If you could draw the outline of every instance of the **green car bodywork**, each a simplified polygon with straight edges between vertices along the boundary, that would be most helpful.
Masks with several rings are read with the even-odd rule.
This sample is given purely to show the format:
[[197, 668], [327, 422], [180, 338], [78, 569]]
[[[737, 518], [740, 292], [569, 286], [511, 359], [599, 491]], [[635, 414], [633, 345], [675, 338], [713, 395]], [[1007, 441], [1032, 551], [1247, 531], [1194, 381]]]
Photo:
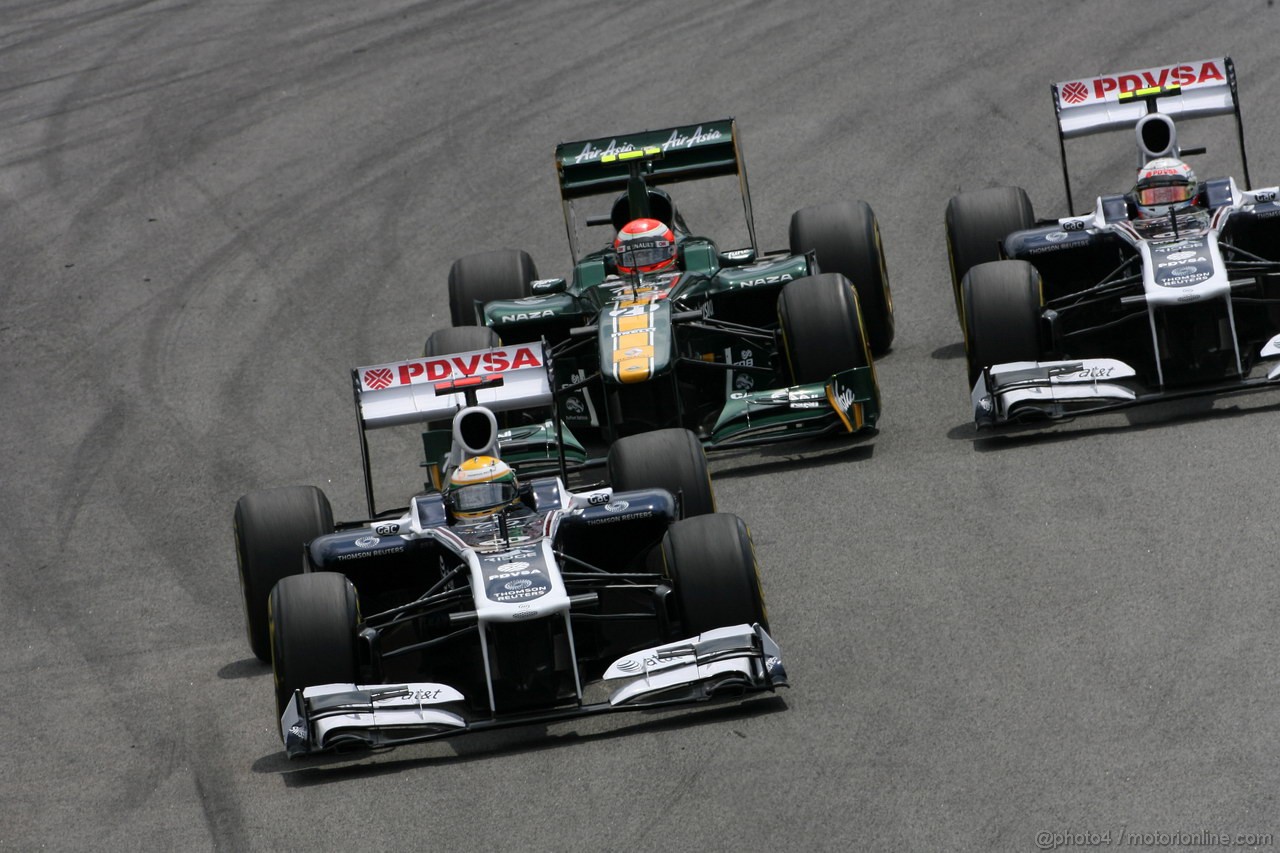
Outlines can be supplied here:
[[[574, 266], [568, 277], [533, 280], [522, 298], [491, 301], [477, 306], [478, 320], [495, 331], [504, 345], [542, 341], [554, 397], [550, 409], [526, 413], [527, 423], [510, 421], [502, 437], [504, 458], [522, 468], [535, 469], [557, 463], [561, 452], [569, 465], [592, 464], [620, 436], [656, 429], [680, 426], [692, 430], [708, 450], [828, 434], [874, 436], [880, 415], [879, 391], [855, 297], [850, 322], [858, 326], [861, 360], [819, 380], [796, 383], [778, 299], [787, 284], [820, 273], [814, 254], [759, 251], [735, 121], [730, 119], [616, 137], [563, 143], [556, 148], [556, 163]], [[656, 275], [618, 275], [612, 245], [580, 255], [577, 232], [581, 223], [575, 203], [590, 196], [615, 196], [609, 216], [587, 217], [586, 225], [618, 227], [630, 219], [653, 215], [673, 227], [678, 249], [676, 270]], [[736, 175], [741, 192], [750, 246], [726, 251], [709, 238], [692, 233], [662, 184]]]

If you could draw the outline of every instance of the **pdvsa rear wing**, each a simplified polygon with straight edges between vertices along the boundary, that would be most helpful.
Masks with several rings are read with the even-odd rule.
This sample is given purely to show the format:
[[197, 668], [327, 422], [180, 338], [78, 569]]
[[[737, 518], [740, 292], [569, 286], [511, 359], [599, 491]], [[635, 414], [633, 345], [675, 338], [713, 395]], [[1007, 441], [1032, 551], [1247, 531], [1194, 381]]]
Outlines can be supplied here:
[[575, 264], [579, 256], [573, 199], [627, 190], [637, 161], [643, 161], [642, 177], [645, 184], [652, 186], [724, 176], [737, 175], [752, 248], [758, 250], [746, 173], [735, 119], [729, 118], [713, 121], [609, 137], [560, 143], [555, 150], [555, 160], [571, 251]]
[[[1179, 155], [1172, 118], [1189, 119], [1234, 114], [1246, 187], [1251, 188], [1234, 65], [1229, 56], [1059, 82], [1051, 86], [1058, 126], [1063, 174], [1069, 212], [1074, 212], [1065, 145], [1066, 140], [1114, 130], [1134, 128], [1138, 130], [1140, 156], [1147, 158]], [[1149, 114], [1162, 116], [1156, 122], [1148, 118]]]
[[[358, 368], [351, 372], [359, 427], [364, 477], [370, 518], [377, 516], [369, 458], [367, 430], [438, 420], [447, 420], [468, 404], [468, 395], [474, 396], [474, 403], [495, 412], [551, 405], [551, 392], [542, 343], [529, 343], [484, 350], [436, 356]], [[484, 382], [485, 377], [501, 376], [501, 384]]]

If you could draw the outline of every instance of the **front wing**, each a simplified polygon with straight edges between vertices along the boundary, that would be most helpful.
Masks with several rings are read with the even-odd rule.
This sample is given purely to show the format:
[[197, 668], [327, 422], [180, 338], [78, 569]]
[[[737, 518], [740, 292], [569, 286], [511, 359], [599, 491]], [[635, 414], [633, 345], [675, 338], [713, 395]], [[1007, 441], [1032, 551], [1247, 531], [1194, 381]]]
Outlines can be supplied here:
[[296, 757], [344, 748], [383, 748], [470, 732], [614, 712], [687, 704], [766, 691], [788, 685], [779, 647], [762, 626], [744, 624], [705, 632], [696, 637], [637, 651], [614, 662], [603, 675], [606, 681], [625, 681], [601, 703], [568, 705], [499, 716], [476, 716], [468, 711], [463, 694], [448, 685], [433, 683], [401, 683], [376, 685], [328, 684], [296, 690], [279, 723], [287, 755]]
[[[1280, 365], [1273, 366], [1262, 375], [1233, 379], [1223, 382], [1169, 390], [1149, 389], [1136, 381], [1136, 372], [1132, 366], [1115, 359], [1095, 358], [1060, 361], [1004, 363], [986, 368], [975, 383], [972, 394], [975, 423], [978, 428], [995, 427], [1012, 423], [1054, 420], [1195, 396], [1215, 395], [1222, 396], [1280, 385]], [[1280, 355], [1280, 337], [1269, 343], [1261, 353], [1263, 359]]]
[[777, 389], [732, 394], [720, 413], [706, 446], [710, 449], [731, 447], [831, 433], [875, 434], [880, 408], [878, 391], [873, 366], [854, 368], [835, 374], [826, 381]]

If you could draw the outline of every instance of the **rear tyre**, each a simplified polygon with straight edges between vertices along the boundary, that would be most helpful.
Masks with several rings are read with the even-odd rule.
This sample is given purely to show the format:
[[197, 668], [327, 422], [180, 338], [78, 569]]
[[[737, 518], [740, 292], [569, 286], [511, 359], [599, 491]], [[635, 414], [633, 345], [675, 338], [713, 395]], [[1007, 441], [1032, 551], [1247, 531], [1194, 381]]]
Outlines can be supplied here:
[[688, 429], [671, 428], [623, 437], [610, 447], [607, 460], [609, 482], [615, 491], [655, 488], [665, 489], [680, 498], [683, 519], [715, 512], [715, 500], [705, 453], [696, 436]]
[[767, 613], [759, 582], [757, 565], [749, 532], [744, 522], [734, 514], [720, 513], [679, 521], [670, 527], [663, 541], [662, 550], [665, 573], [673, 581], [686, 635], [691, 636], [719, 627], [758, 623], [768, 629]]
[[450, 269], [448, 285], [452, 326], [479, 326], [479, 310], [485, 303], [496, 300], [517, 299], [532, 295], [530, 283], [537, 278], [536, 268], [530, 256], [525, 251], [505, 249], [469, 255], [455, 261]]
[[970, 389], [976, 383], [984, 367], [1002, 363], [1039, 360], [1041, 354], [1040, 333], [1040, 316], [1042, 308], [1042, 285], [1040, 276], [1035, 267], [1025, 261], [997, 261], [977, 265], [969, 270], [962, 281], [962, 302]]
[[857, 291], [870, 352], [878, 358], [890, 349], [895, 333], [892, 296], [878, 223], [870, 205], [861, 201], [834, 203], [801, 209], [793, 213], [790, 224], [790, 249], [793, 254], [815, 251], [820, 271], [827, 273], [842, 273], [852, 282]]
[[355, 630], [359, 619], [358, 599], [355, 588], [345, 576], [329, 571], [285, 577], [277, 584], [270, 597], [272, 656], [277, 712], [277, 718], [283, 714], [295, 690], [309, 686], [332, 683], [354, 683], [356, 679]]
[[977, 264], [1002, 259], [1001, 245], [1005, 237], [1014, 231], [1034, 227], [1035, 219], [1031, 203], [1025, 191], [1018, 187], [996, 187], [957, 195], [950, 199], [946, 208], [945, 223], [954, 298], [958, 317], [963, 328], [964, 320], [961, 293], [961, 283], [966, 273]]
[[303, 572], [306, 564], [305, 547], [310, 540], [335, 530], [331, 506], [323, 491], [313, 486], [293, 486], [245, 494], [237, 501], [234, 518], [234, 531], [247, 634], [252, 651], [259, 660], [267, 662], [272, 658], [268, 629], [268, 598], [272, 589], [281, 578]]
[[428, 357], [495, 348], [502, 346], [499, 337], [492, 328], [485, 326], [459, 326], [436, 330], [429, 335], [424, 345], [423, 356]]
[[783, 337], [783, 346], [793, 384], [824, 382], [835, 373], [872, 364], [862, 322], [856, 290], [845, 276], [839, 273], [824, 273], [789, 282], [779, 295], [777, 308]]

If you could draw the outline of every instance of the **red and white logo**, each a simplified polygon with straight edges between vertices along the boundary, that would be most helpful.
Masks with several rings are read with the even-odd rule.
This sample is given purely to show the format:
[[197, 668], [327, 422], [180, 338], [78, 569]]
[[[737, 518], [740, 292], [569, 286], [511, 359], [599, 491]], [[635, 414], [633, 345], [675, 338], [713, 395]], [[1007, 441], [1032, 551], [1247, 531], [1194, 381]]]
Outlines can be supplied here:
[[1061, 90], [1063, 100], [1068, 103], [1073, 104], [1077, 104], [1082, 102], [1088, 98], [1088, 88], [1084, 83], [1077, 81], [1065, 84]]
[[393, 383], [394, 379], [392, 371], [388, 368], [375, 368], [365, 372], [364, 377], [364, 384], [369, 388], [375, 390], [381, 390], [387, 388]]
[[1059, 89], [1062, 103], [1072, 106], [1115, 99], [1118, 95], [1146, 88], [1158, 88], [1175, 85], [1185, 89], [1210, 84], [1222, 84], [1226, 82], [1226, 65], [1224, 60], [1209, 60], [1140, 70], [1110, 75], [1104, 75], [1081, 81], [1072, 81], [1061, 85]]
[[543, 366], [539, 348], [522, 345], [480, 352], [462, 353], [437, 358], [421, 359], [362, 369], [361, 379], [364, 390], [383, 390], [390, 387], [460, 379], [474, 376]]

